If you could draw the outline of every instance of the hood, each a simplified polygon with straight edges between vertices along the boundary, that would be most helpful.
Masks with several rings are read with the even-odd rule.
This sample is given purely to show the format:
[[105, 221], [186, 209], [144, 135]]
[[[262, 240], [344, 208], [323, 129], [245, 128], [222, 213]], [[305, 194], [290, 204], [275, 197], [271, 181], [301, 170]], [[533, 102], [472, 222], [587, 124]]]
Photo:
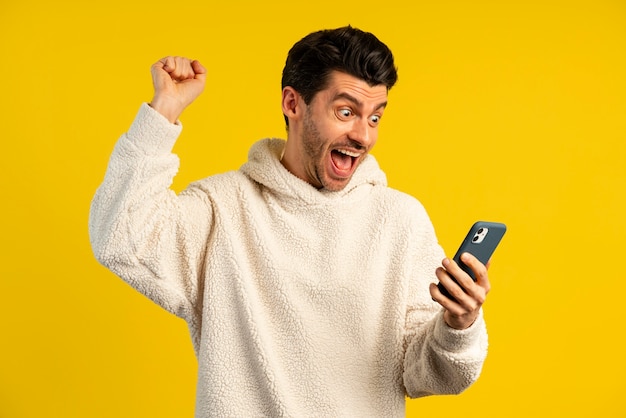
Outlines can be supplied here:
[[337, 191], [319, 190], [294, 175], [283, 166], [280, 160], [286, 141], [282, 139], [269, 138], [256, 142], [250, 149], [247, 162], [239, 169], [246, 175], [256, 182], [261, 184], [285, 200], [296, 200], [310, 204], [322, 204], [329, 203], [337, 199], [353, 195], [358, 195], [360, 190], [369, 188], [376, 185], [387, 186], [386, 176], [379, 166], [376, 160], [372, 155], [368, 155], [361, 163], [344, 189]]

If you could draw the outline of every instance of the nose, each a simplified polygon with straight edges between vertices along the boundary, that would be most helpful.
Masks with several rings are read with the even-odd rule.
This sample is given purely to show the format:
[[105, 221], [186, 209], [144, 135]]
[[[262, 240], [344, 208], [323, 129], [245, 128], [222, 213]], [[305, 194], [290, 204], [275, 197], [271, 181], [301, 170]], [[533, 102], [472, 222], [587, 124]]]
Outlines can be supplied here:
[[350, 139], [358, 143], [362, 148], [368, 149], [375, 143], [376, 137], [375, 128], [371, 127], [368, 122], [367, 118], [356, 118], [353, 123], [351, 131], [349, 135]]

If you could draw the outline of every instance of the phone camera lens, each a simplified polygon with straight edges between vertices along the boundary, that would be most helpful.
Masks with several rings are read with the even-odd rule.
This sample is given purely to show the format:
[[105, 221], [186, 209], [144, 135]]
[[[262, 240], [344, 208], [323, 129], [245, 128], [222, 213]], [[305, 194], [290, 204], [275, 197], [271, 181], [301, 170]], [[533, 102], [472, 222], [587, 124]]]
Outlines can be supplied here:
[[480, 228], [477, 233], [478, 235], [479, 233], [479, 235], [483, 233], [484, 229], [482, 228]]
[[475, 235], [472, 240], [474, 242], [475, 242], [479, 240], [479, 236], [477, 235]]

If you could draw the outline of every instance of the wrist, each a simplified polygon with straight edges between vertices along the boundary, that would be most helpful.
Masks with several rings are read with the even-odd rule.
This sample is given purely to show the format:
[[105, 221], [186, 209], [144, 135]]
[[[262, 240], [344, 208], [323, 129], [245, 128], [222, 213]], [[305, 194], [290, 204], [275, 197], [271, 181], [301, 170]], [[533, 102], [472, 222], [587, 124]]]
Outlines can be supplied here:
[[476, 315], [470, 316], [456, 317], [451, 314], [449, 310], [445, 310], [443, 317], [444, 321], [448, 327], [458, 330], [463, 330], [468, 328], [472, 326], [476, 321], [478, 317], [478, 312]]
[[435, 322], [434, 331], [434, 337], [438, 344], [446, 350], [453, 352], [460, 352], [466, 350], [478, 341], [482, 341], [486, 334], [486, 330], [484, 320], [482, 315], [478, 316], [472, 325], [464, 329], [457, 329], [449, 326], [443, 317], [443, 312], [440, 312]]
[[182, 109], [178, 106], [171, 100], [164, 99], [159, 96], [155, 96], [149, 104], [150, 108], [151, 107], [167, 119], [171, 123], [176, 123], [182, 113]]

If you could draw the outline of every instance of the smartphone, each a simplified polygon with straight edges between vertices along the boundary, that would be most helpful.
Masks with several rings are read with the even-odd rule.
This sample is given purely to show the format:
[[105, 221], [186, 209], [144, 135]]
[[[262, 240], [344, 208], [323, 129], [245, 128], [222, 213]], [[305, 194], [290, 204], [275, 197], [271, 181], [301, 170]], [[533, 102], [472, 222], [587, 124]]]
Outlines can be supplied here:
[[[500, 242], [506, 231], [506, 225], [502, 223], [479, 221], [472, 226], [456, 253], [453, 259], [475, 282], [476, 280], [473, 271], [466, 265], [460, 261], [460, 256], [465, 252], [472, 253], [481, 263], [486, 264], [489, 260]], [[448, 298], [454, 300], [445, 287], [440, 282], [437, 287]]]

